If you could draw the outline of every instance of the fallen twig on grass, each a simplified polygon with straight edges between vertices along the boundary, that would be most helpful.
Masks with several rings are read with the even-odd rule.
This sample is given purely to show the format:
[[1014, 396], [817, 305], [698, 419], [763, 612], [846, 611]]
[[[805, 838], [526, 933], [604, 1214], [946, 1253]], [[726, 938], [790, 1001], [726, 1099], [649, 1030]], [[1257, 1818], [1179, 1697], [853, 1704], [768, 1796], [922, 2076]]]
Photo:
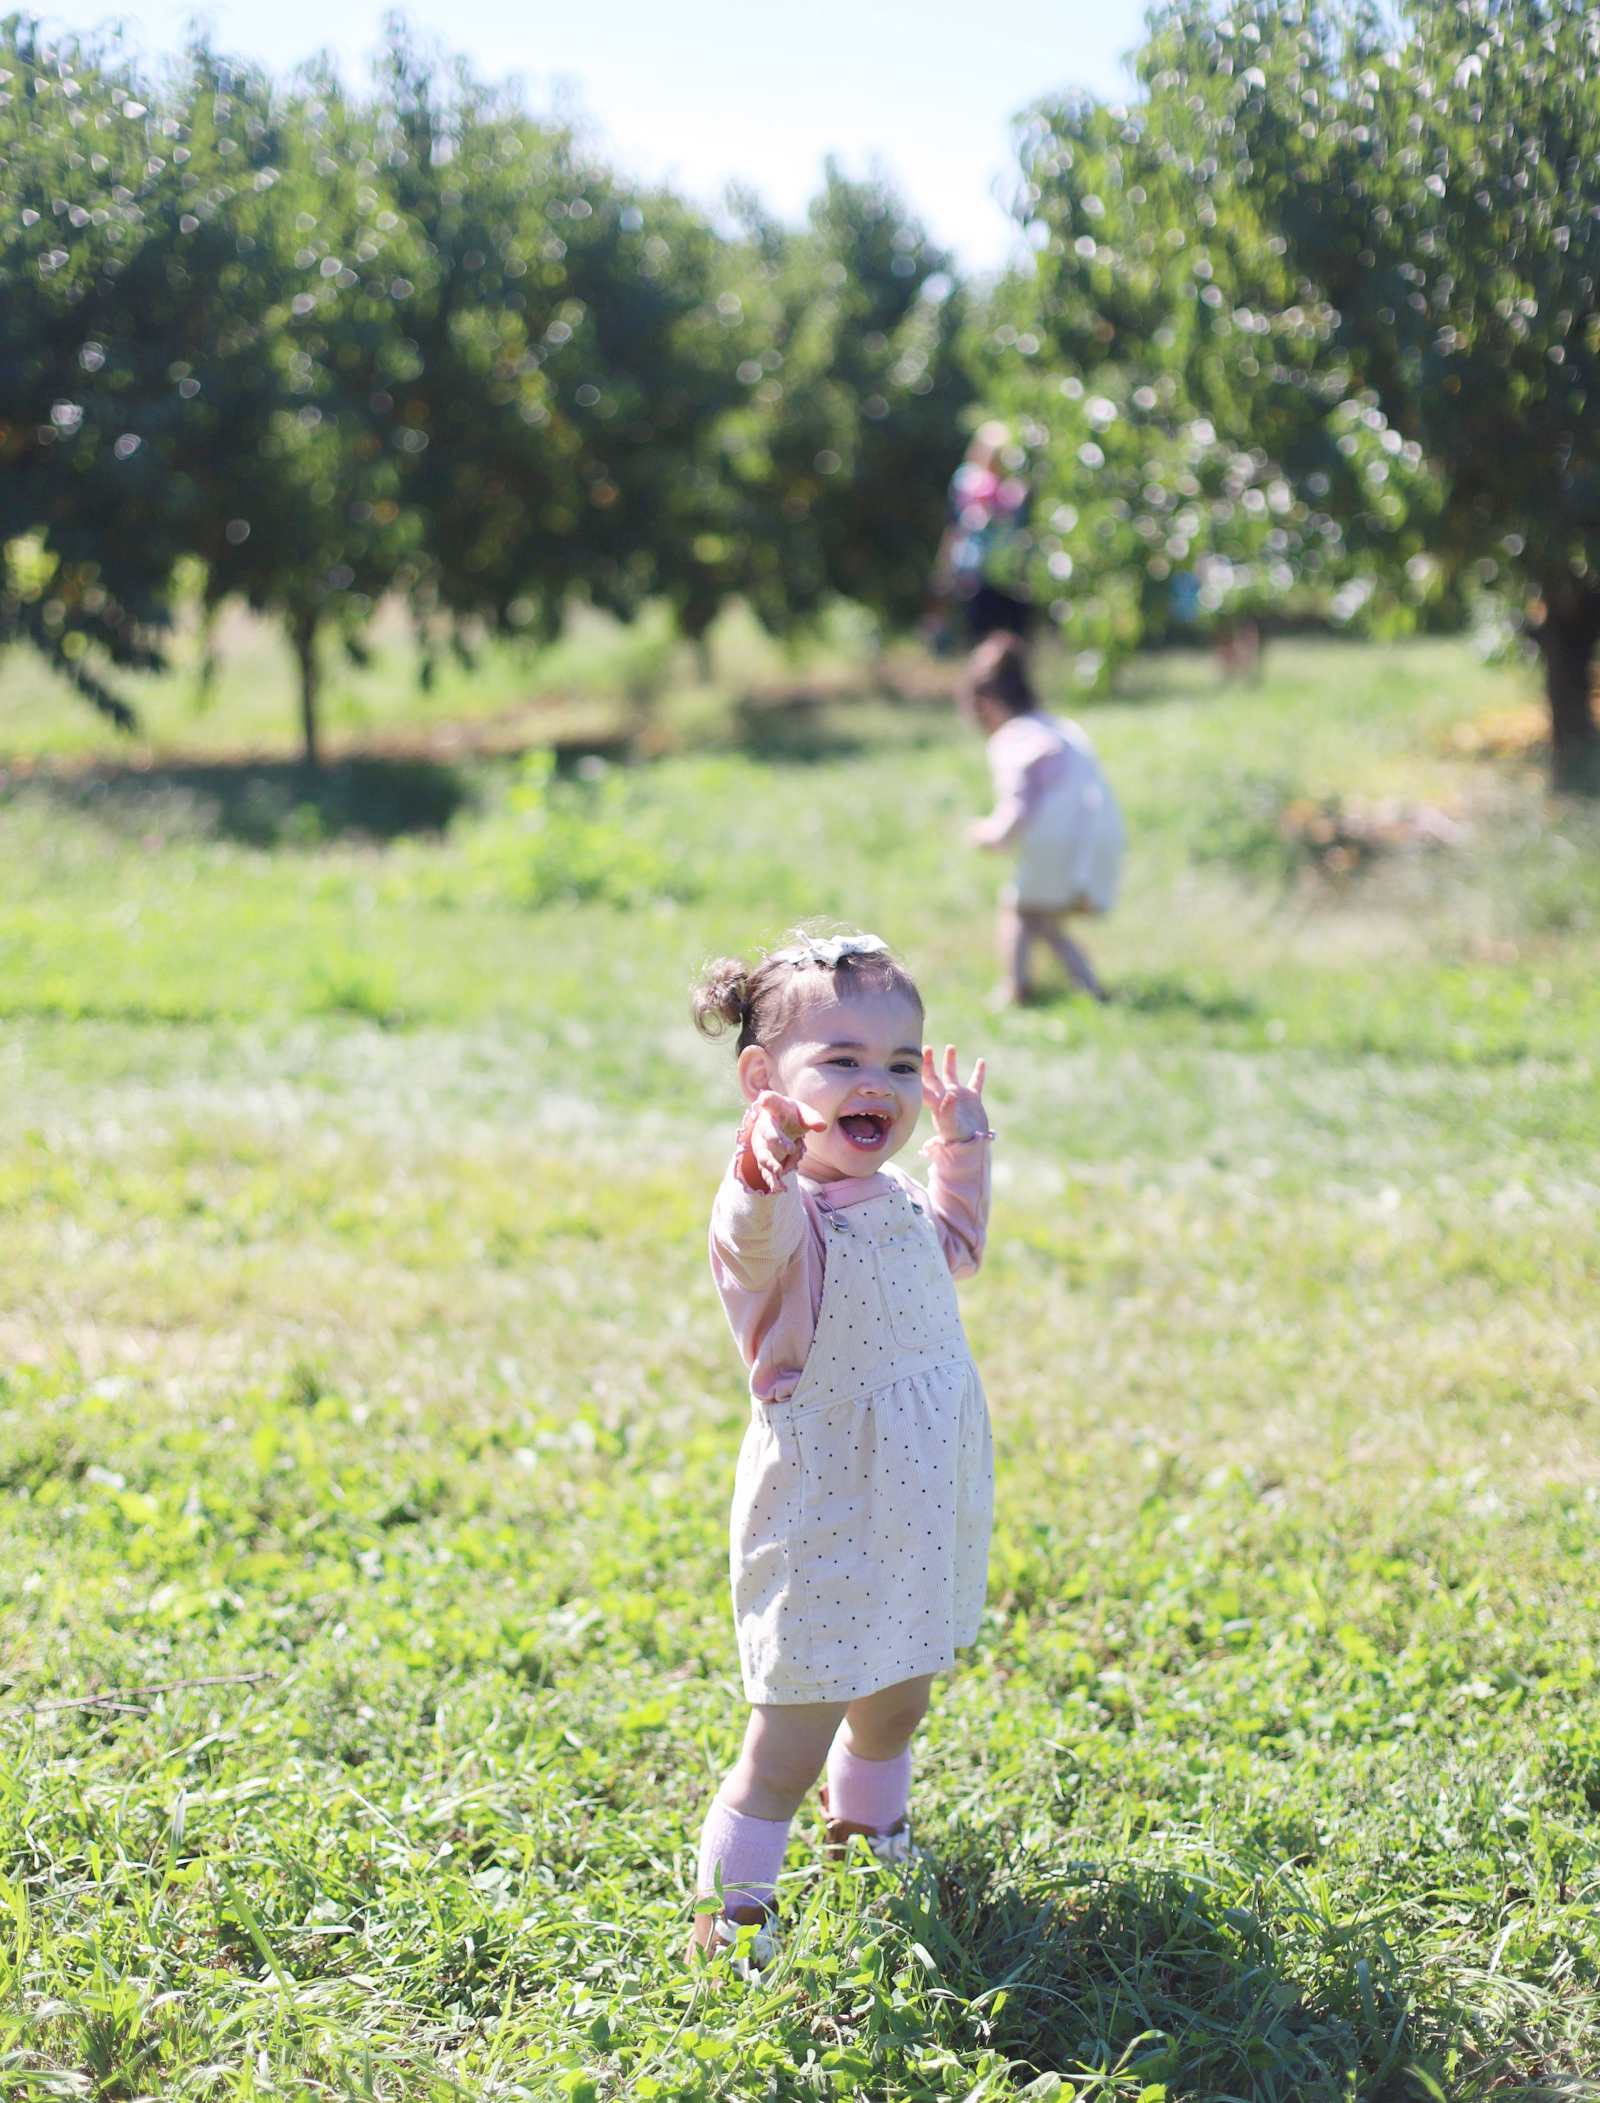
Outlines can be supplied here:
[[222, 1686], [254, 1684], [275, 1679], [275, 1673], [261, 1672], [181, 1678], [131, 1687], [111, 1687], [96, 1693], [43, 1702], [0, 1704], [0, 1715], [23, 1713], [38, 1714], [81, 1707], [108, 1707], [142, 1713], [139, 1697], [160, 1693]]

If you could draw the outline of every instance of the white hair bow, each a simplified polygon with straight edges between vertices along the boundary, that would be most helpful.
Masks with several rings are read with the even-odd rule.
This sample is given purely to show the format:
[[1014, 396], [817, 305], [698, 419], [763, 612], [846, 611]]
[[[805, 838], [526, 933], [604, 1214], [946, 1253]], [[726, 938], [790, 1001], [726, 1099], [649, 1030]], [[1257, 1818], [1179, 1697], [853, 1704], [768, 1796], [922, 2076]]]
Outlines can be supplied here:
[[796, 942], [775, 953], [773, 961], [789, 961], [798, 966], [818, 964], [831, 969], [850, 957], [888, 954], [888, 946], [881, 938], [866, 934], [824, 938], [801, 935]]

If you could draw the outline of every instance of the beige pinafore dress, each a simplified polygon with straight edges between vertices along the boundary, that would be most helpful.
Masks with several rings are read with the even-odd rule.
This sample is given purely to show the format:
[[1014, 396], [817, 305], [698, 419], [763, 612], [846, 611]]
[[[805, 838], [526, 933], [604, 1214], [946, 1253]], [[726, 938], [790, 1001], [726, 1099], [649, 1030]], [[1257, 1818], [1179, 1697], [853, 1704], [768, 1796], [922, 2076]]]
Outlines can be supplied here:
[[823, 1292], [815, 1336], [793, 1397], [778, 1403], [755, 1402], [739, 1460], [731, 1530], [733, 1598], [745, 1692], [752, 1703], [783, 1704], [849, 1700], [953, 1664], [955, 1650], [975, 1640], [984, 1603], [993, 1497], [992, 1444], [985, 1397], [961, 1323], [955, 1288], [933, 1222], [898, 1180], [887, 1193], [837, 1211], [827, 1212]]

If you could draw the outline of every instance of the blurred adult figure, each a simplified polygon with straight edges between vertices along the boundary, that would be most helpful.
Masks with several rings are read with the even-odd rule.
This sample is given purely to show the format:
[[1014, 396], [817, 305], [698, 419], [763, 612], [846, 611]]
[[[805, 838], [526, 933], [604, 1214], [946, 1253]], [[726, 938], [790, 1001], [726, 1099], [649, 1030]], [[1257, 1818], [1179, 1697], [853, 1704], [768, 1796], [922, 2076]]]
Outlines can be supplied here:
[[1018, 471], [1023, 457], [1004, 422], [988, 421], [978, 427], [950, 484], [949, 522], [940, 544], [931, 583], [932, 619], [936, 647], [957, 648], [961, 626], [974, 644], [997, 632], [1024, 634], [1033, 617], [1025, 570], [1031, 543], [1025, 527], [1031, 492], [1027, 481]]
[[1253, 680], [1261, 676], [1262, 639], [1259, 625], [1254, 618], [1248, 616], [1224, 623], [1217, 633], [1215, 653], [1220, 678], [1225, 682], [1237, 675]]

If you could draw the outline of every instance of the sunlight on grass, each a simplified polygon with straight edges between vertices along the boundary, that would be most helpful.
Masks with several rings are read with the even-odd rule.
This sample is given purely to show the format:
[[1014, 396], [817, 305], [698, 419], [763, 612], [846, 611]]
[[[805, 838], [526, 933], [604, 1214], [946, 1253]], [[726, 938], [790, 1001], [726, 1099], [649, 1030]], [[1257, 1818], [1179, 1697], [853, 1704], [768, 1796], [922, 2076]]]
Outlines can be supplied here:
[[[0, 911], [0, 1585], [7, 1643], [0, 1701], [0, 2094], [8, 2096], [1004, 2099], [1290, 2103], [1598, 2096], [1600, 1303], [1600, 824], [1512, 763], [1468, 758], [1449, 730], [1516, 691], [1453, 644], [1278, 647], [1261, 688], [1220, 690], [1202, 658], [1143, 666], [1090, 723], [1131, 817], [1127, 899], [1092, 941], [1119, 1001], [988, 1009], [992, 866], [961, 844], [985, 788], [981, 746], [949, 713], [911, 700], [823, 698], [804, 718], [813, 757], [779, 757], [725, 706], [656, 763], [559, 777], [543, 760], [479, 760], [437, 822], [245, 833], [211, 780], [155, 780], [94, 802], [25, 780], [0, 797], [9, 882]], [[918, 968], [936, 1035], [989, 1054], [1000, 1143], [991, 1257], [964, 1302], [997, 1420], [1000, 1517], [981, 1641], [935, 1701], [916, 1786], [926, 1880], [821, 1864], [803, 1812], [785, 1884], [789, 1955], [756, 1991], [679, 1966], [694, 1824], [739, 1729], [724, 1520], [745, 1395], [704, 1265], [705, 1217], [734, 1114], [728, 1061], [689, 1030], [686, 989], [703, 956], [765, 941], [808, 912], [879, 926]], [[1449, 815], [1343, 872], [1279, 822], [1295, 800], [1371, 799]]]

